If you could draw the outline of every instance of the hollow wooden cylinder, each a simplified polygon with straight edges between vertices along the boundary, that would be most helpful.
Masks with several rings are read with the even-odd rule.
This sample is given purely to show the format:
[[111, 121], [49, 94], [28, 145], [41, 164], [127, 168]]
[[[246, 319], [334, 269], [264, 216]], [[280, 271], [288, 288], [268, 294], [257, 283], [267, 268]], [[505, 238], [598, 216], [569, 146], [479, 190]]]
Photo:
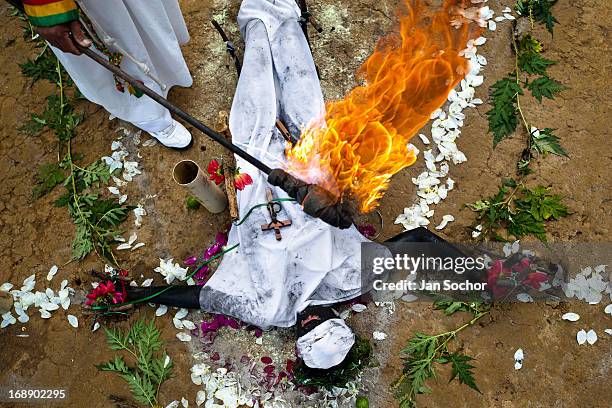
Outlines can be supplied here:
[[173, 177], [176, 183], [190, 190], [193, 195], [206, 209], [212, 213], [220, 213], [227, 207], [227, 198], [221, 189], [207, 177], [198, 164], [191, 160], [182, 160], [176, 164], [173, 170]]

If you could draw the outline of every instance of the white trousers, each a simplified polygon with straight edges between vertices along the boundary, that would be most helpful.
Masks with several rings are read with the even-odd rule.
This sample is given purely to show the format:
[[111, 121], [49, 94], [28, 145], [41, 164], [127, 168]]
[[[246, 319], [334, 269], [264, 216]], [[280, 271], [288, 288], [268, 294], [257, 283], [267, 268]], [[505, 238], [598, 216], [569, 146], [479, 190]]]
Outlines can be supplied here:
[[[342, 231], [305, 214], [297, 203], [284, 202], [278, 220], [292, 219], [292, 225], [281, 230], [282, 240], [277, 242], [272, 231], [262, 231], [261, 225], [271, 222], [266, 207], [256, 209], [242, 225], [230, 228], [228, 247], [240, 243], [237, 249], [224, 255], [222, 262], [200, 293], [200, 305], [203, 310], [229, 315], [263, 328], [274, 326], [288, 327], [295, 323], [297, 313], [310, 304], [331, 304], [353, 298], [361, 293], [360, 244], [367, 240], [353, 227]], [[324, 114], [323, 97], [312, 56], [298, 22], [301, 13], [294, 0], [243, 0], [238, 17], [238, 21], [245, 43], [244, 63], [231, 110], [230, 125], [233, 141], [248, 152], [273, 168], [279, 167], [284, 159], [285, 141], [275, 128], [276, 118], [280, 116], [297, 137], [301, 127]], [[254, 183], [238, 193], [240, 216], [245, 216], [250, 208], [266, 201], [267, 176], [240, 158], [236, 158], [240, 169], [252, 176]], [[275, 197], [288, 197], [282, 189], [272, 187]]]
[[[175, 85], [189, 87], [192, 83], [192, 79], [179, 46], [189, 41], [189, 35], [177, 0], [78, 0], [90, 19], [96, 23], [105, 33], [97, 33], [101, 39], [106, 35], [112, 37], [117, 44], [137, 60], [148, 65], [152, 73], [167, 86], [163, 92], [159, 85], [145, 74], [132, 62], [124, 56], [121, 67], [124, 71], [143, 81], [145, 85], [162, 95], [166, 96], [170, 88]], [[65, 53], [52, 47], [54, 52], [83, 95], [90, 101], [103, 106], [109, 113], [146, 131], [153, 132], [163, 130], [172, 123], [170, 112], [145, 95], [138, 98], [126, 91], [122, 93], [116, 89], [112, 74], [106, 69], [84, 55], [78, 56]]]

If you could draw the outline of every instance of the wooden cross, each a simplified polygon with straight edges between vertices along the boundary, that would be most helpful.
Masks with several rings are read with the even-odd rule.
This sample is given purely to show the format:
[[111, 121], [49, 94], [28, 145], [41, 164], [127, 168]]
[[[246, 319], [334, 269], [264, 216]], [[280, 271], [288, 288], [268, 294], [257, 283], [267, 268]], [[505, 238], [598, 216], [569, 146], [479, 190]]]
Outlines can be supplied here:
[[280, 203], [272, 201], [273, 199], [273, 195], [272, 191], [269, 187], [266, 191], [266, 198], [268, 202], [267, 207], [269, 213], [271, 218], [271, 222], [267, 224], [262, 224], [261, 227], [262, 231], [274, 230], [275, 236], [277, 241], [280, 241], [282, 238], [280, 228], [287, 227], [292, 224], [292, 220], [281, 220], [283, 221], [277, 219], [278, 212], [280, 212], [282, 208]]

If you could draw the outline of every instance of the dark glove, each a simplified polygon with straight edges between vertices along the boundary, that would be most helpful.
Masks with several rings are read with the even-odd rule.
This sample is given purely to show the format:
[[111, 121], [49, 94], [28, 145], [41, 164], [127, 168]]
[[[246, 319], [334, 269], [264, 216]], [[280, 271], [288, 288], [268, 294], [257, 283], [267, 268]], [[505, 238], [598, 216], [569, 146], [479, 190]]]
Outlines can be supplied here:
[[291, 197], [296, 199], [303, 207], [304, 212], [309, 215], [341, 229], [349, 228], [353, 223], [351, 211], [349, 205], [345, 203], [340, 203], [336, 197], [328, 191], [317, 185], [309, 184], [292, 176], [283, 170], [279, 169], [273, 169], [268, 177], [268, 182], [273, 185], [282, 188]]

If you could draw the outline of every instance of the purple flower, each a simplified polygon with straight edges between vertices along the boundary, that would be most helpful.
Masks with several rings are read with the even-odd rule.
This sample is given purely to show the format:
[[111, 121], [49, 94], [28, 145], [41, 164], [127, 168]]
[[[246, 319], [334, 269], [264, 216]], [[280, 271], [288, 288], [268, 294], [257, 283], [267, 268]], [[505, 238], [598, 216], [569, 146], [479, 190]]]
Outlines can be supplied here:
[[193, 256], [184, 260], [184, 264], [188, 266], [190, 266], [194, 265], [197, 261], [198, 260], [197, 257]]
[[228, 237], [227, 233], [220, 232], [216, 234], [216, 240], [215, 238], [216, 243], [222, 246], [224, 246], [226, 245], [228, 241]]
[[199, 280], [203, 280], [206, 278], [209, 271], [209, 267], [206, 265], [204, 266], [198, 270], [198, 272], [194, 275], [195, 279]]
[[374, 237], [377, 233], [376, 229], [373, 225], [369, 224], [364, 224], [357, 227], [358, 231], [364, 236], [368, 238]]

